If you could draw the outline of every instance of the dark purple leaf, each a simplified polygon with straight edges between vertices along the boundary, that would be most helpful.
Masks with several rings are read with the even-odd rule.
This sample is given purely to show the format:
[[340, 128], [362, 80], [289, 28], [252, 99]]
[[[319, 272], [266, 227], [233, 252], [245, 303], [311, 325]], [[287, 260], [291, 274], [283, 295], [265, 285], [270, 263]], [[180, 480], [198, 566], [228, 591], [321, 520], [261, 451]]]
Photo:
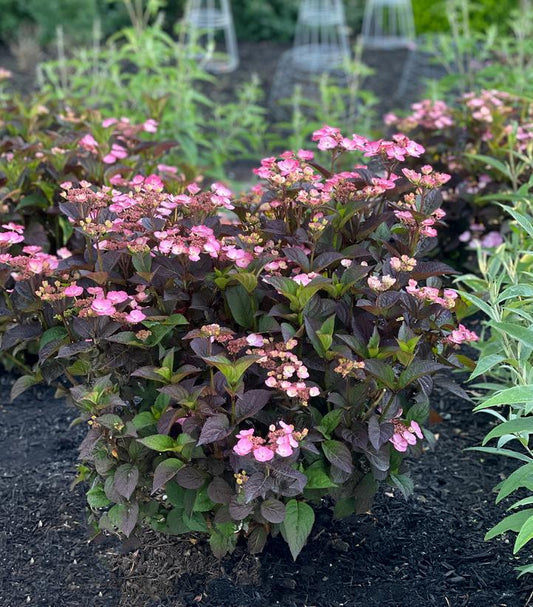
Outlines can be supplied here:
[[285, 518], [285, 512], [286, 510], [284, 502], [271, 498], [262, 502], [260, 509], [262, 516], [268, 521], [275, 524], [282, 523]]
[[322, 442], [322, 447], [324, 454], [329, 461], [336, 466], [347, 473], [351, 473], [353, 470], [352, 456], [346, 445], [338, 441], [332, 440]]
[[378, 450], [391, 438], [394, 432], [393, 425], [388, 422], [380, 424], [378, 415], [372, 415], [369, 420], [368, 425], [368, 434], [370, 442], [375, 449]]
[[235, 411], [237, 419], [240, 421], [248, 417], [252, 417], [260, 411], [268, 402], [272, 395], [271, 391], [258, 389], [259, 390], [250, 390], [238, 396]]
[[175, 478], [176, 482], [185, 489], [198, 489], [203, 486], [207, 478], [207, 474], [195, 467], [189, 465], [179, 470]]
[[161, 462], [155, 469], [154, 474], [152, 490], [152, 494], [162, 487], [175, 476], [177, 473], [184, 465], [182, 461], [176, 458], [170, 458]]
[[232, 432], [232, 428], [230, 428], [229, 421], [226, 415], [222, 414], [215, 414], [207, 419], [203, 425], [197, 445], [199, 446], [215, 442], [215, 441], [220, 440], [226, 437]]
[[255, 506], [251, 503], [244, 503], [240, 501], [239, 496], [233, 496], [230, 501], [229, 506], [229, 512], [233, 520], [239, 521], [245, 519], [253, 510]]
[[271, 487], [272, 485], [272, 479], [266, 476], [261, 472], [257, 472], [252, 474], [244, 485], [244, 494], [247, 504], [259, 496], [264, 496]]
[[209, 485], [207, 489], [207, 494], [210, 499], [215, 503], [220, 504], [229, 504], [230, 500], [234, 496], [234, 492], [230, 486], [223, 478], [219, 477], [215, 477]]
[[119, 494], [129, 500], [137, 485], [139, 477], [139, 471], [137, 467], [131, 464], [124, 464], [119, 466], [115, 472], [114, 479], [114, 487]]
[[248, 549], [251, 554], [257, 554], [262, 552], [267, 541], [268, 535], [266, 528], [262, 525], [261, 525], [253, 528], [253, 529], [248, 537]]
[[2, 338], [1, 350], [6, 350], [14, 346], [19, 343], [35, 339], [41, 335], [42, 331], [41, 324], [37, 322], [34, 323], [18, 325], [6, 331]]

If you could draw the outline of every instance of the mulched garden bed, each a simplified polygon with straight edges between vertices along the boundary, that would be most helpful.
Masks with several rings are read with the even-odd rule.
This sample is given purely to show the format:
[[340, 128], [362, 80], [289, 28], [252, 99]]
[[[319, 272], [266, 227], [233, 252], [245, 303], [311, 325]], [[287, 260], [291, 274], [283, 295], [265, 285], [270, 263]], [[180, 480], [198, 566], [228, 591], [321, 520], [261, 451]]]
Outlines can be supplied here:
[[463, 450], [479, 442], [488, 429], [489, 416], [471, 415], [469, 403], [447, 396], [435, 405], [445, 420], [431, 428], [438, 437], [436, 448], [410, 463], [417, 493], [408, 502], [384, 489], [370, 514], [331, 524], [328, 509], [318, 513], [312, 540], [294, 564], [283, 540], [274, 540], [261, 557], [250, 556], [239, 546], [233, 555], [220, 563], [210, 555], [204, 540], [161, 537], [148, 533], [143, 539], [146, 545], [124, 553], [113, 539], [98, 545], [90, 542], [82, 487], [70, 491], [82, 428], [67, 428], [75, 415], [63, 402], [53, 400], [50, 390], [33, 390], [9, 405], [8, 394], [13, 377], [5, 375], [0, 388], [0, 603], [1, 607], [32, 605], [52, 607], [176, 607], [200, 605], [207, 607], [261, 607], [278, 605], [286, 607], [395, 607], [401, 605], [412, 607], [526, 607], [533, 598], [533, 585], [528, 578], [516, 581], [511, 537], [484, 544], [482, 535], [503, 515], [503, 508], [495, 505], [491, 488], [497, 478], [513, 469], [502, 460]]

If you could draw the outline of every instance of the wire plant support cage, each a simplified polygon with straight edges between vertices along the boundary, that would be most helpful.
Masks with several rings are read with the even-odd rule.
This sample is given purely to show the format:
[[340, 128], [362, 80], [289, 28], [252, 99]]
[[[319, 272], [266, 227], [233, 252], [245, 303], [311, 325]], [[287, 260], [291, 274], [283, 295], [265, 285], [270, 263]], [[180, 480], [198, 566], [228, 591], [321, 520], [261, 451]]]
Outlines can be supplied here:
[[367, 0], [363, 21], [362, 37], [365, 48], [374, 49], [391, 50], [399, 48], [413, 48], [415, 44], [415, 32], [413, 12], [411, 0]]
[[341, 67], [345, 61], [350, 58], [350, 50], [343, 3], [342, 0], [301, 0], [293, 47], [291, 55], [291, 62], [296, 69], [305, 72], [317, 73], [329, 71]]
[[187, 31], [189, 41], [194, 48], [194, 53], [205, 69], [214, 73], [223, 73], [230, 72], [236, 69], [239, 63], [238, 49], [231, 8], [229, 0], [188, 0], [186, 7], [184, 21]]

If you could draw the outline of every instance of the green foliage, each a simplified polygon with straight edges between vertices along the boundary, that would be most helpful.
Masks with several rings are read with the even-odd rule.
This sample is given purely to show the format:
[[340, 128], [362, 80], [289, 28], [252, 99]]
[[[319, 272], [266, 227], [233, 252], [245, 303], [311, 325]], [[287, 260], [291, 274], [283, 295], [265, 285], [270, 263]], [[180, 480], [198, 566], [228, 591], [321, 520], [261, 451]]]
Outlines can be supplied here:
[[495, 25], [503, 31], [508, 31], [508, 23], [511, 12], [517, 8], [518, 0], [445, 0], [428, 2], [427, 0], [412, 0], [416, 29], [418, 34], [447, 31], [450, 29], [449, 19], [450, 15], [450, 8], [455, 5], [459, 7], [466, 6], [469, 10], [472, 29], [476, 31], [483, 31], [490, 25]]
[[[480, 249], [478, 253], [480, 276], [469, 275], [460, 280], [469, 289], [465, 296], [487, 315], [484, 337], [477, 346], [480, 356], [471, 378], [477, 382], [473, 387], [482, 392], [475, 410], [490, 414], [498, 424], [487, 434], [479, 451], [508, 457], [520, 461], [520, 466], [497, 486], [497, 503], [520, 490], [533, 491], [533, 454], [531, 446], [533, 431], [533, 342], [531, 328], [533, 321], [533, 292], [531, 288], [531, 279], [533, 268], [533, 227], [529, 220], [533, 207], [530, 191], [532, 182], [524, 193], [510, 196], [510, 205], [504, 208], [511, 215], [510, 232], [504, 243], [492, 254]], [[487, 533], [486, 540], [509, 531], [517, 533], [514, 548], [515, 554], [532, 539], [533, 509], [524, 509], [509, 515]], [[533, 498], [527, 497], [509, 505], [507, 510], [514, 510], [533, 503]], [[527, 566], [518, 568], [523, 574], [532, 568]]]

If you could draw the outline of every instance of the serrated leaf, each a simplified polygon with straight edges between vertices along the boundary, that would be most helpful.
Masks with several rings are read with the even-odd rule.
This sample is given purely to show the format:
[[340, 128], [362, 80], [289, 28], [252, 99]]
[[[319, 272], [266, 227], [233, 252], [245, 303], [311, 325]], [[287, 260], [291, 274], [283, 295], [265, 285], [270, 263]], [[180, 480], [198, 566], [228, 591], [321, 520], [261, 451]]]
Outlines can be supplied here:
[[241, 326], [246, 329], [250, 329], [253, 328], [255, 315], [251, 303], [252, 297], [243, 285], [238, 285], [236, 286], [227, 288], [224, 293], [230, 311], [235, 321]]
[[285, 520], [282, 526], [282, 534], [288, 545], [294, 560], [296, 559], [304, 546], [311, 532], [315, 519], [315, 515], [313, 509], [307, 504], [303, 502], [292, 499], [286, 505], [286, 511]]
[[139, 471], [137, 467], [131, 464], [126, 463], [118, 467], [114, 476], [114, 487], [119, 494], [129, 500], [137, 485], [139, 477]]
[[177, 473], [184, 465], [182, 461], [176, 458], [170, 458], [161, 462], [155, 469], [154, 474], [152, 490], [152, 494], [162, 487], [176, 475]]
[[142, 444], [150, 449], [161, 452], [172, 451], [176, 450], [176, 441], [169, 436], [157, 434], [159, 435], [151, 435], [147, 437], [137, 440]]
[[266, 543], [268, 536], [267, 531], [263, 525], [261, 525], [253, 528], [253, 529], [248, 537], [248, 549], [251, 554], [256, 554], [261, 553]]
[[329, 489], [337, 486], [331, 479], [327, 472], [323, 460], [318, 460], [304, 470], [304, 473], [307, 478], [307, 483], [304, 489], [312, 489], [316, 490], [321, 489]]
[[207, 489], [207, 494], [212, 501], [217, 504], [229, 504], [230, 501], [234, 494], [234, 492], [230, 486], [225, 480], [220, 477], [215, 477], [209, 485]]
[[353, 468], [352, 455], [346, 445], [338, 441], [332, 440], [326, 440], [321, 445], [325, 456], [330, 462], [348, 474], [352, 474]]
[[193, 466], [185, 466], [178, 471], [175, 477], [175, 481], [182, 487], [186, 489], [200, 489], [208, 478], [206, 473]]
[[271, 523], [276, 524], [282, 523], [285, 518], [286, 510], [285, 504], [282, 502], [273, 498], [271, 498], [262, 502], [260, 507], [260, 511], [262, 515], [265, 519]]
[[271, 391], [258, 389], [256, 390], [250, 390], [242, 394], [238, 395], [235, 409], [235, 413], [238, 420], [241, 421], [246, 418], [255, 416], [269, 401], [272, 395]]
[[203, 425], [197, 445], [199, 446], [212, 443], [227, 437], [231, 433], [232, 429], [229, 424], [229, 420], [225, 414], [215, 414], [207, 419]]
[[30, 375], [23, 375], [17, 379], [11, 388], [10, 395], [10, 399], [12, 403], [15, 399], [31, 387], [39, 383], [36, 376]]
[[86, 494], [87, 502], [90, 507], [96, 509], [100, 508], [104, 508], [110, 505], [111, 501], [107, 497], [105, 493], [104, 489], [101, 485], [97, 485], [88, 490]]

